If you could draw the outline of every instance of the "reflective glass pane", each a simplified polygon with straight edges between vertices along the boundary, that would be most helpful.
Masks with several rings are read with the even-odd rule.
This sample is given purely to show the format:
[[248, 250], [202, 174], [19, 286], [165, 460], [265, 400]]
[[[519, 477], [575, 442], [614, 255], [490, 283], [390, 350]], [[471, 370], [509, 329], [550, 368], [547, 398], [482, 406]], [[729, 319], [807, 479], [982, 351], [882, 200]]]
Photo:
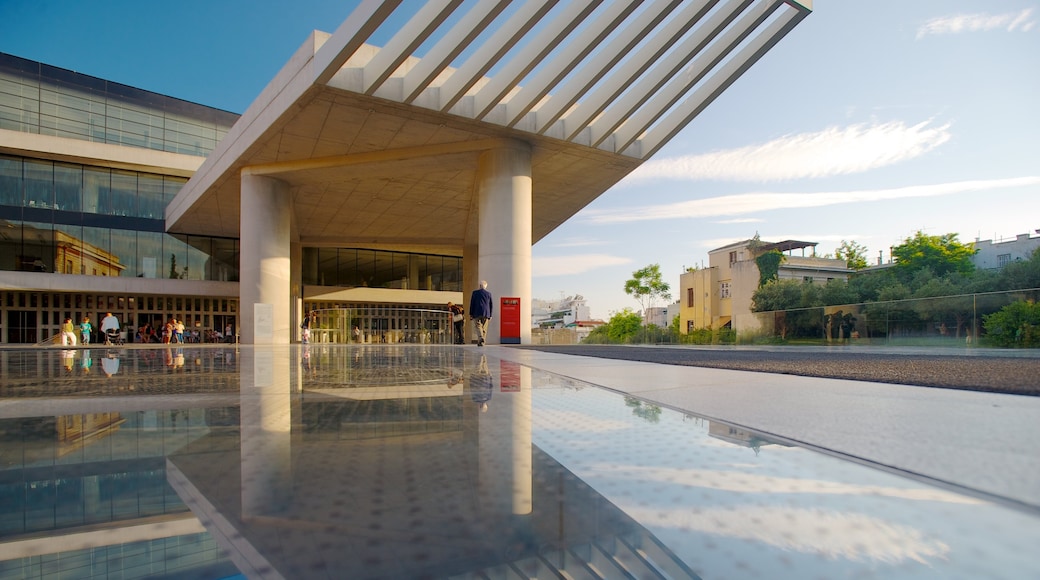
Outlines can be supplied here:
[[187, 276], [189, 270], [188, 266], [187, 249], [187, 245], [185, 241], [172, 235], [163, 235], [163, 268], [161, 273], [161, 277], [173, 279], [179, 279]]
[[111, 185], [111, 170], [100, 168], [84, 167], [83, 174], [83, 184], [82, 203], [83, 211], [87, 213], [110, 213], [111, 209], [109, 205]]
[[113, 229], [111, 232], [111, 251], [114, 262], [120, 266], [118, 275], [126, 277], [141, 277], [142, 275], [139, 262], [136, 258], [137, 242], [137, 232], [132, 230], [127, 230]]
[[18, 265], [17, 269], [22, 271], [53, 272], [55, 256], [54, 235], [51, 224], [47, 223], [25, 222], [22, 228], [22, 248], [17, 257]]
[[163, 219], [165, 206], [164, 193], [164, 181], [162, 176], [147, 174], [138, 174], [137, 216], [140, 217], [154, 219]]
[[53, 163], [48, 161], [30, 160], [25, 160], [24, 167], [25, 205], [31, 207], [49, 209], [53, 208], [53, 188], [54, 184], [53, 171]]
[[121, 171], [115, 170], [112, 174], [110, 197], [110, 215], [125, 216], [133, 216], [137, 215], [137, 182], [138, 174], [134, 172]]
[[78, 212], [82, 210], [81, 195], [83, 184], [83, 167], [79, 165], [56, 163], [54, 167], [55, 197], [55, 205], [58, 210]]
[[22, 159], [13, 157], [0, 156], [0, 205], [21, 206], [23, 202]]
[[155, 232], [137, 232], [137, 254], [139, 262], [139, 276], [146, 278], [155, 278], [166, 277], [161, 269], [163, 265], [163, 234]]
[[84, 270], [83, 227], [76, 225], [68, 225], [60, 224], [54, 226], [55, 252], [55, 267], [57, 272], [68, 274], [80, 274], [89, 273]]

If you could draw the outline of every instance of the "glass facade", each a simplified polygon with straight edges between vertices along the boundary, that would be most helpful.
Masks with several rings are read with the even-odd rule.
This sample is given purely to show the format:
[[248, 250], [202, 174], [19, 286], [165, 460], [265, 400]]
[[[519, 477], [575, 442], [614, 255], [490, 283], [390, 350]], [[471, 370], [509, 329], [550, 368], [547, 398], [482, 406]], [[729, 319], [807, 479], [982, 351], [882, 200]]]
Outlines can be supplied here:
[[303, 248], [303, 283], [308, 285], [385, 288], [438, 291], [461, 291], [462, 275], [462, 259], [458, 257], [350, 248]]
[[238, 280], [238, 240], [165, 233], [164, 208], [185, 182], [184, 178], [0, 155], [0, 270], [30, 271], [107, 276], [232, 281]]
[[0, 53], [0, 129], [9, 130], [200, 156], [208, 155], [237, 119], [238, 115], [5, 54]]
[[[0, 155], [0, 271], [66, 274], [109, 277], [235, 282], [239, 281], [239, 243], [238, 239], [166, 233], [164, 210], [188, 180], [184, 176], [132, 170], [102, 162], [90, 163], [8, 152]], [[0, 129], [198, 156], [208, 155], [237, 119], [237, 115], [0, 53]], [[108, 310], [120, 319], [126, 342], [140, 342], [136, 330], [147, 324], [155, 328], [171, 317], [184, 320], [201, 341], [230, 326], [237, 331], [237, 296], [184, 295], [202, 290], [176, 285], [167, 296], [130, 294], [123, 290], [90, 293], [79, 290], [76, 282], [68, 281], [64, 292], [0, 290], [0, 342], [36, 344], [56, 335], [64, 318], [91, 318], [95, 326]], [[435, 291], [461, 291], [462, 261], [459, 257], [347, 248], [303, 248], [302, 284], [338, 287], [364, 287]], [[394, 314], [384, 311], [361, 322], [375, 341], [407, 341], [393, 333], [402, 330], [436, 332], [441, 328], [409, 318], [408, 305], [398, 304]], [[392, 305], [372, 305], [364, 311], [377, 312]], [[351, 303], [323, 307], [356, 307]]]

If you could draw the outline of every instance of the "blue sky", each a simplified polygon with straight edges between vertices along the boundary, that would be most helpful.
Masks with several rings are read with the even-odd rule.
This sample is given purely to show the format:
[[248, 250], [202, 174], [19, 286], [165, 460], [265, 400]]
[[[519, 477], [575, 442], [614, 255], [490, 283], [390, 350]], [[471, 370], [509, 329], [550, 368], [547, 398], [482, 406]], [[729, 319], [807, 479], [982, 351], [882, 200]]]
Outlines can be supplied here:
[[[843, 238], [866, 246], [871, 261], [918, 230], [931, 234], [957, 233], [962, 241], [1013, 237], [1040, 227], [1040, 1], [1017, 0], [983, 3], [958, 0], [815, 1], [814, 12], [652, 159], [534, 247], [534, 297], [550, 299], [578, 293], [587, 297], [594, 317], [604, 318], [623, 307], [640, 308], [622, 289], [634, 270], [658, 262], [673, 290], [684, 267], [706, 263], [708, 250], [758, 234], [766, 241], [794, 239], [819, 243], [818, 254], [832, 253]], [[296, 0], [291, 10], [276, 0], [153, 3], [123, 0], [88, 3], [71, 0], [0, 0], [0, 51], [238, 113], [242, 113], [314, 28], [332, 32], [349, 14], [354, 1]]]

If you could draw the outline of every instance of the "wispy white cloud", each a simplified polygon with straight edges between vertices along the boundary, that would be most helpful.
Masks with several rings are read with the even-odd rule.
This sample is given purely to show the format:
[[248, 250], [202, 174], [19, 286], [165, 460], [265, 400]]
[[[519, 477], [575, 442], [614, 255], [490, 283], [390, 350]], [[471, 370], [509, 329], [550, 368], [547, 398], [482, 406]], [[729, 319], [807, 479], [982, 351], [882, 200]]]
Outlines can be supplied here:
[[569, 247], [581, 247], [605, 245], [607, 242], [604, 240], [592, 238], [571, 237], [552, 244], [552, 247], [562, 248]]
[[841, 204], [869, 202], [908, 198], [944, 196], [976, 191], [987, 191], [1040, 184], [1040, 175], [1027, 177], [992, 180], [977, 180], [886, 189], [808, 193], [785, 193], [759, 192], [716, 197], [662, 205], [604, 210], [588, 210], [582, 215], [589, 223], [603, 224], [683, 218], [705, 218], [767, 212], [772, 210], [817, 207]]
[[759, 218], [735, 218], [737, 219], [719, 220], [714, 223], [727, 225], [730, 224], [757, 223], [760, 223], [766, 220]]
[[532, 276], [553, 276], [583, 273], [600, 268], [630, 263], [633, 260], [629, 258], [604, 254], [578, 254], [566, 256], [540, 257], [532, 257]]
[[1036, 26], [1037, 22], [1033, 17], [1033, 8], [1028, 8], [1018, 12], [995, 14], [978, 13], [972, 14], [962, 14], [931, 19], [926, 22], [918, 28], [916, 38], [920, 39], [929, 35], [952, 34], [997, 30], [1028, 32]]
[[951, 139], [950, 123], [935, 125], [931, 119], [914, 125], [907, 125], [901, 121], [869, 124], [863, 123], [840, 127], [831, 127], [818, 132], [789, 135], [761, 144], [703, 154], [655, 160], [643, 164], [624, 181], [628, 183], [652, 179], [752, 181], [775, 181], [805, 178], [817, 178], [864, 172], [915, 158], [928, 153]]

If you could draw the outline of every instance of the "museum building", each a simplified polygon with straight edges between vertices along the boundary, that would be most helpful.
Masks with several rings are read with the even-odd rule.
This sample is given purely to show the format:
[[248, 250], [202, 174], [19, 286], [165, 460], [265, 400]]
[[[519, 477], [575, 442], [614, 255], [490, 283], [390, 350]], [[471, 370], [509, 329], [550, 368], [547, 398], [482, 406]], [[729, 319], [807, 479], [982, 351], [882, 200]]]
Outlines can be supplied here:
[[[0, 53], [0, 343], [40, 343], [55, 337], [65, 317], [77, 323], [87, 316], [96, 327], [108, 311], [120, 319], [127, 342], [140, 341], [137, 330], [147, 324], [154, 327], [176, 317], [203, 341], [238, 327], [239, 239], [166, 231], [165, 208], [232, 126], [239, 115], [6, 54]], [[304, 247], [301, 278], [314, 297], [303, 301], [305, 309], [349, 309], [365, 340], [419, 340], [414, 330], [422, 328], [428, 337], [442, 331], [445, 316], [436, 316], [449, 300], [461, 302], [461, 257], [350, 247]]]

